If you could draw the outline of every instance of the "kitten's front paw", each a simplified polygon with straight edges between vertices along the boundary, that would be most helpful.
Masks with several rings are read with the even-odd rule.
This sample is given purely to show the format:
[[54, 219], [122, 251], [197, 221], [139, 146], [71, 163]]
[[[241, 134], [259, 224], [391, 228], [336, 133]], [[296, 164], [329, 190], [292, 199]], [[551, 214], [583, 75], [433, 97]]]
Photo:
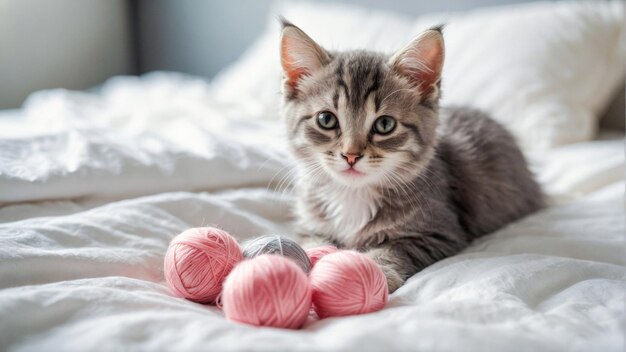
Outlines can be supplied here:
[[387, 279], [388, 287], [389, 292], [392, 293], [402, 286], [405, 281], [402, 276], [394, 267], [394, 258], [388, 250], [384, 248], [377, 248], [366, 251], [364, 254], [374, 260], [379, 266], [382, 270]]
[[388, 266], [383, 265], [379, 265], [381, 268], [386, 277], [387, 281], [388, 287], [389, 292], [392, 293], [396, 290], [403, 285], [404, 281], [397, 271], [392, 268]]

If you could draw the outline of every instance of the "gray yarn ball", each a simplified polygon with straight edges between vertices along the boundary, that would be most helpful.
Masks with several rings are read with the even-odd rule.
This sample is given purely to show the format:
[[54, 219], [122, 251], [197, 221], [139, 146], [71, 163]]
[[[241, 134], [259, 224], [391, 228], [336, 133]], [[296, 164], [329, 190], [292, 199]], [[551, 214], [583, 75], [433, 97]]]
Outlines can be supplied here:
[[266, 235], [247, 241], [242, 245], [243, 249], [243, 256], [246, 258], [250, 258], [264, 254], [278, 254], [284, 256], [293, 260], [308, 274], [310, 270], [310, 260], [303, 248], [296, 242], [290, 238], [278, 235]]

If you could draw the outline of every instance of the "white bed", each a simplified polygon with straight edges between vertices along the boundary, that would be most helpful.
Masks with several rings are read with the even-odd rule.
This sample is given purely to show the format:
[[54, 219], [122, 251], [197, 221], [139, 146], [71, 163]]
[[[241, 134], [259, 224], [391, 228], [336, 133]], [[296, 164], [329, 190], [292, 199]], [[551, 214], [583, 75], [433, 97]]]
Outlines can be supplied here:
[[172, 297], [165, 284], [162, 269], [163, 255], [171, 238], [188, 227], [216, 224], [241, 239], [272, 233], [292, 235], [290, 208], [293, 199], [287, 182], [289, 163], [278, 120], [249, 118], [266, 110], [252, 102], [236, 107], [216, 98], [215, 87], [197, 79], [173, 74], [157, 73], [140, 78], [118, 77], [106, 83], [98, 94], [57, 90], [37, 93], [12, 117], [0, 118], [0, 270], [0, 350], [21, 351], [73, 350], [433, 350], [619, 351], [624, 343], [624, 304], [626, 289], [624, 250], [624, 132], [602, 133], [602, 138], [557, 146], [531, 156], [532, 167], [550, 198], [551, 207], [477, 241], [460, 254], [441, 261], [416, 274], [392, 296], [386, 309], [373, 314], [320, 320], [311, 317], [302, 331], [257, 328], [226, 321], [219, 309]]

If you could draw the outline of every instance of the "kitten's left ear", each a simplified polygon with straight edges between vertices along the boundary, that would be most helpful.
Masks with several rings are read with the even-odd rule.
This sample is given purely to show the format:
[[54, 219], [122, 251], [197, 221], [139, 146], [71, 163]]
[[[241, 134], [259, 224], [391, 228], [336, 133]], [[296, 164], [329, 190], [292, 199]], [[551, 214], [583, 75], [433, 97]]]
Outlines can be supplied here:
[[437, 92], [444, 60], [445, 49], [442, 31], [443, 26], [438, 26], [430, 29], [424, 32], [417, 37], [406, 46], [391, 57], [389, 62], [390, 66], [400, 74], [404, 76], [414, 85], [418, 88], [423, 98], [428, 98], [431, 93]]
[[319, 69], [330, 61], [330, 55], [305, 33], [299, 28], [284, 19], [280, 19], [283, 27], [282, 31], [280, 52], [281, 58], [281, 62], [284, 74], [284, 88], [288, 96], [297, 94], [298, 84], [301, 79]]

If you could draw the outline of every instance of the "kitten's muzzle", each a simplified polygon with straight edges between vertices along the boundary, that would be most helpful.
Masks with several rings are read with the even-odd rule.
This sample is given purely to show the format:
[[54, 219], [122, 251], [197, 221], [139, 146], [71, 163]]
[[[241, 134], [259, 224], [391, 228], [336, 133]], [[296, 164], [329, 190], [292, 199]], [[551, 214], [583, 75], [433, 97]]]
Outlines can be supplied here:
[[355, 165], [357, 161], [363, 157], [363, 154], [349, 153], [343, 154], [345, 153], [341, 153], [342, 159], [343, 157], [350, 166], [351, 166]]

